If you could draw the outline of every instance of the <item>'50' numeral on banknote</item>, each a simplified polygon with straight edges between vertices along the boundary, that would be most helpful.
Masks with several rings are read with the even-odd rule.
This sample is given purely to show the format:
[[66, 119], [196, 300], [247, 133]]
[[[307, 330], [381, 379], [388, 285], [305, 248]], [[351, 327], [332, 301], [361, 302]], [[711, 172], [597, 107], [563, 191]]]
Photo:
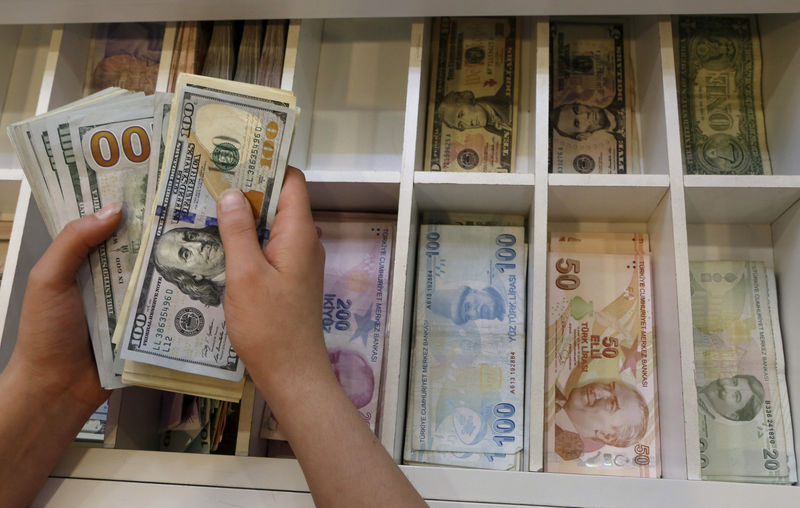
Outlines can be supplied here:
[[[564, 290], [576, 290], [580, 285], [580, 279], [576, 274], [580, 273], [580, 261], [572, 258], [559, 258], [555, 265], [556, 270], [561, 274], [556, 279], [555, 283], [558, 288]], [[570, 271], [574, 271], [574, 273], [570, 273]]]

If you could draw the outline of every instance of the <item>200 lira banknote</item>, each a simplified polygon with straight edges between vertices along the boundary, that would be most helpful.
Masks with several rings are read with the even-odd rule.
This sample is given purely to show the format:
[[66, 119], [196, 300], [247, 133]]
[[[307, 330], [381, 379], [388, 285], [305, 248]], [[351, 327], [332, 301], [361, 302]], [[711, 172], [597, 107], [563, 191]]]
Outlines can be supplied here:
[[678, 43], [678, 90], [684, 167], [687, 174], [772, 174], [771, 166], [767, 148], [761, 92], [761, 50], [755, 16], [680, 16], [677, 21]]
[[225, 284], [225, 256], [217, 226], [216, 199], [226, 189], [232, 187], [242, 190], [252, 208], [259, 230], [263, 232], [274, 216], [287, 160], [296, 112], [294, 95], [280, 90], [192, 75], [180, 75], [171, 112], [169, 141], [155, 205], [148, 218], [148, 225], [123, 307], [124, 327], [118, 327], [122, 358], [191, 373], [232, 381], [242, 380], [244, 366], [230, 344], [221, 305]]
[[795, 461], [778, 314], [774, 275], [761, 261], [700, 261], [690, 263], [695, 362], [695, 379], [697, 385], [701, 471], [703, 479], [768, 483], [788, 483], [796, 480]]
[[440, 18], [435, 21], [433, 31], [432, 68], [428, 111], [425, 171], [513, 172], [516, 149], [516, 126], [518, 99], [519, 45], [517, 22], [516, 17], [500, 18]]
[[[632, 234], [629, 253], [604, 254], [602, 246], [594, 252], [571, 252], [562, 245], [563, 250], [548, 253], [545, 420], [545, 470], [553, 472], [649, 477], [659, 477], [660, 460], [652, 305], [652, 281], [649, 255], [640, 251], [644, 241], [635, 240], [639, 235]], [[581, 235], [553, 233], [553, 238]]]
[[[415, 308], [415, 334], [412, 352], [405, 461], [413, 462], [448, 463], [460, 456], [462, 466], [470, 468], [471, 454], [491, 454], [495, 457], [514, 461], [513, 455], [522, 450], [523, 425], [525, 328], [525, 271], [524, 228], [507, 226], [421, 225], [417, 269], [418, 278]], [[487, 458], [476, 457], [477, 463], [485, 463]]]
[[621, 21], [554, 21], [550, 23], [550, 103], [551, 127], [549, 135], [550, 149], [550, 173], [639, 173], [638, 146], [634, 117], [634, 79], [630, 63], [630, 47], [627, 24]]

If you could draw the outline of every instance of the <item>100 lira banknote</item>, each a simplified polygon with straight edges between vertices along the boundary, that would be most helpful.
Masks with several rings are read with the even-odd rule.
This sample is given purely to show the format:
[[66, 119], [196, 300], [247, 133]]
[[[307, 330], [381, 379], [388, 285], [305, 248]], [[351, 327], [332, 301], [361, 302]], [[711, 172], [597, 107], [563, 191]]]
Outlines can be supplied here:
[[441, 18], [436, 20], [433, 30], [432, 67], [428, 112], [425, 171], [513, 172], [516, 149], [516, 125], [518, 100], [519, 44], [516, 17], [501, 18]]
[[[652, 306], [652, 281], [649, 255], [640, 250], [647, 242], [640, 235], [630, 234], [629, 253], [604, 254], [602, 245], [593, 252], [570, 251], [567, 243], [556, 240], [581, 235], [554, 233], [550, 243], [555, 245], [548, 254], [545, 421], [545, 470], [553, 472], [647, 477], [660, 477], [660, 459]], [[611, 244], [619, 244], [620, 238], [613, 238]]]
[[761, 93], [761, 50], [755, 16], [722, 17], [718, 16], [680, 16], [677, 21], [678, 35], [678, 90], [684, 167], [687, 174], [772, 174], [767, 147]]
[[553, 21], [550, 25], [550, 101], [551, 127], [549, 135], [550, 149], [550, 173], [639, 173], [637, 136], [633, 118], [635, 85], [629, 63], [630, 55], [627, 24], [621, 21]]
[[244, 366], [230, 344], [221, 303], [225, 285], [225, 256], [217, 225], [216, 199], [228, 187], [241, 189], [251, 206], [259, 229], [263, 231], [274, 216], [287, 159], [296, 113], [294, 97], [288, 93], [268, 88], [191, 75], [180, 75], [171, 112], [169, 141], [155, 205], [149, 213], [147, 228], [121, 314], [126, 322], [118, 328], [122, 358], [185, 372], [231, 381], [242, 380]]
[[789, 483], [796, 480], [795, 461], [777, 305], [774, 276], [761, 261], [700, 261], [690, 263], [695, 362], [695, 379], [697, 383], [701, 471], [703, 479], [771, 483]]
[[525, 315], [525, 263], [524, 228], [507, 226], [422, 225], [420, 231], [417, 270], [418, 277], [415, 308], [415, 335], [413, 344], [406, 445], [404, 461], [451, 464], [458, 458], [459, 465], [466, 467], [489, 463], [488, 457], [478, 457], [473, 454], [489, 454], [510, 464], [520, 463], [512, 456], [522, 451], [523, 430]]

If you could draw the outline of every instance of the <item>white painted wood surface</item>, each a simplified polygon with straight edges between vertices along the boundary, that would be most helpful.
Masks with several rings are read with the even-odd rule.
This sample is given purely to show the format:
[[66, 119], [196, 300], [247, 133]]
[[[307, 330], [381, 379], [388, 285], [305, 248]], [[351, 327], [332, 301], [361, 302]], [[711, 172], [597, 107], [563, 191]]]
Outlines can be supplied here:
[[[381, 20], [385, 33], [375, 33], [366, 21], [292, 20], [289, 29], [282, 87], [293, 89], [303, 110], [294, 140], [291, 162], [305, 171], [314, 209], [397, 212], [398, 216], [390, 316], [383, 380], [383, 406], [379, 424], [381, 441], [399, 463], [402, 458], [418, 230], [421, 213], [431, 210], [516, 213], [528, 217], [529, 249], [526, 379], [526, 465], [530, 471], [542, 470], [547, 233], [556, 229], [649, 232], [652, 244], [663, 480], [647, 480], [520, 472], [495, 472], [403, 466], [403, 470], [426, 498], [440, 500], [442, 506], [465, 506], [472, 502], [585, 506], [754, 506], [769, 498], [776, 506], [792, 504], [796, 488], [686, 481], [700, 477], [688, 260], [754, 257], [768, 261], [776, 269], [790, 399], [794, 407], [800, 407], [800, 314], [792, 311], [800, 306], [800, 147], [796, 134], [800, 129], [800, 17], [796, 3], [730, 4], [708, 0], [690, 5], [616, 2], [611, 8], [628, 12], [778, 10], [796, 13], [760, 16], [764, 61], [764, 104], [774, 177], [683, 175], [671, 17], [651, 15], [634, 18], [631, 25], [635, 46], [634, 71], [638, 81], [636, 115], [642, 143], [642, 175], [548, 175], [549, 18], [523, 19], [523, 82], [528, 79], [529, 97], [524, 97], [518, 166], [527, 171], [514, 174], [417, 173], [422, 166], [429, 81], [430, 19]], [[242, 505], [283, 503], [287, 506], [308, 506], [307, 486], [296, 461], [253, 457], [198, 456], [156, 452], [151, 429], [158, 402], [154, 396], [132, 392], [118, 407], [117, 446], [136, 450], [71, 449], [53, 473], [57, 476], [100, 479], [104, 482], [53, 479], [40, 497], [50, 506], [67, 506], [77, 493], [99, 500], [134, 487], [169, 493], [180, 504], [225, 498], [235, 486], [243, 495]], [[15, 161], [6, 168], [0, 167], [0, 213], [7, 207], [5, 195], [19, 196], [9, 258], [17, 260], [0, 288], [0, 366], [13, 345], [27, 273], [49, 240]], [[90, 25], [55, 27], [50, 40], [26, 47], [26, 59], [41, 63], [38, 78], [11, 72], [7, 93], [37, 83], [26, 103], [40, 112], [80, 97], [87, 57]], [[486, 2], [432, 3], [378, 4], [349, 1], [333, 14], [330, 4], [314, 6], [315, 17], [340, 17], [358, 5], [358, 15], [399, 15], [423, 8], [463, 14], [484, 12]], [[517, 13], [563, 13], [577, 8], [570, 2], [502, 2], [491, 4], [493, 14], [507, 7]], [[361, 141], [361, 131], [338, 132], [328, 124], [331, 110], [388, 135], [392, 142]], [[235, 17], [237, 1], [225, 3], [225, 16], [203, 0], [191, 11], [199, 17]], [[152, 13], [169, 20], [172, 4], [136, 5], [137, 19]], [[62, 3], [35, 19], [91, 19], [85, 13], [61, 11]], [[340, 159], [327, 161], [330, 134], [342, 135]], [[312, 7], [302, 1], [272, 6], [269, 16]], [[375, 57], [392, 63], [390, 71], [374, 73]], [[160, 482], [198, 486], [177, 488], [129, 482]], [[125, 6], [113, 4], [118, 19], [130, 18]], [[161, 65], [158, 84], [162, 89], [169, 66]], [[800, 427], [794, 419], [796, 449], [800, 449]], [[255, 16], [267, 1], [242, 17]], [[7, 105], [0, 120], [11, 117]]]
[[631, 14], [787, 12], [798, 12], [796, 0], [749, 0], [735, 3], [725, 0], [673, 0], [669, 2], [654, 0], [616, 0], [612, 3], [577, 0], [498, 0], [490, 2], [483, 0], [410, 0], [400, 3], [376, 2], [369, 0], [333, 0], [326, 2], [311, 0], [296, 0], [292, 2], [269, 0], [256, 3], [246, 0], [230, 0], [223, 2], [212, 0], [184, 0], [169, 2], [146, 0], [135, 2], [92, 0], [48, 0], [44, 2], [30, 2], [22, 0], [4, 0], [3, 5], [5, 9], [2, 24], [37, 23], [131, 21], [170, 21], [188, 19], [267, 19], [375, 17], [396, 16], [403, 17], [469, 15], [608, 15]]

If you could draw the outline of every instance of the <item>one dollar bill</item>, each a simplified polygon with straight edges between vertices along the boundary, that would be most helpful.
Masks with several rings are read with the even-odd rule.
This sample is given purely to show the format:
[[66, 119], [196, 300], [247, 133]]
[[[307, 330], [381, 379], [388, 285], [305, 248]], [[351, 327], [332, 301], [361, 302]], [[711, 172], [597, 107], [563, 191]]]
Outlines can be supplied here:
[[697, 385], [701, 471], [703, 479], [771, 483], [788, 483], [795, 480], [795, 461], [776, 298], [774, 275], [759, 261], [701, 261], [690, 263], [692, 308], [695, 360], [695, 377]]
[[432, 70], [428, 111], [426, 156], [424, 170], [430, 171], [513, 172], [516, 149], [516, 130], [519, 70], [519, 43], [516, 17], [502, 18], [437, 18], [433, 31]]
[[579, 22], [555, 21], [550, 23], [550, 104], [551, 126], [549, 135], [550, 153], [550, 173], [639, 173], [638, 146], [634, 118], [634, 79], [631, 70], [628, 25], [620, 21], [591, 21]]
[[683, 157], [686, 174], [772, 174], [767, 147], [761, 93], [761, 49], [755, 17], [681, 16], [678, 20], [678, 89]]
[[263, 87], [185, 74], [179, 77], [171, 111], [167, 149], [155, 205], [149, 213], [148, 224], [121, 315], [125, 317], [125, 327], [119, 327], [122, 358], [185, 372], [231, 381], [242, 380], [244, 366], [229, 341], [222, 304], [225, 284], [225, 256], [217, 225], [216, 200], [227, 188], [239, 188], [250, 203], [259, 230], [263, 231], [275, 214], [296, 115], [295, 100], [289, 93]]

